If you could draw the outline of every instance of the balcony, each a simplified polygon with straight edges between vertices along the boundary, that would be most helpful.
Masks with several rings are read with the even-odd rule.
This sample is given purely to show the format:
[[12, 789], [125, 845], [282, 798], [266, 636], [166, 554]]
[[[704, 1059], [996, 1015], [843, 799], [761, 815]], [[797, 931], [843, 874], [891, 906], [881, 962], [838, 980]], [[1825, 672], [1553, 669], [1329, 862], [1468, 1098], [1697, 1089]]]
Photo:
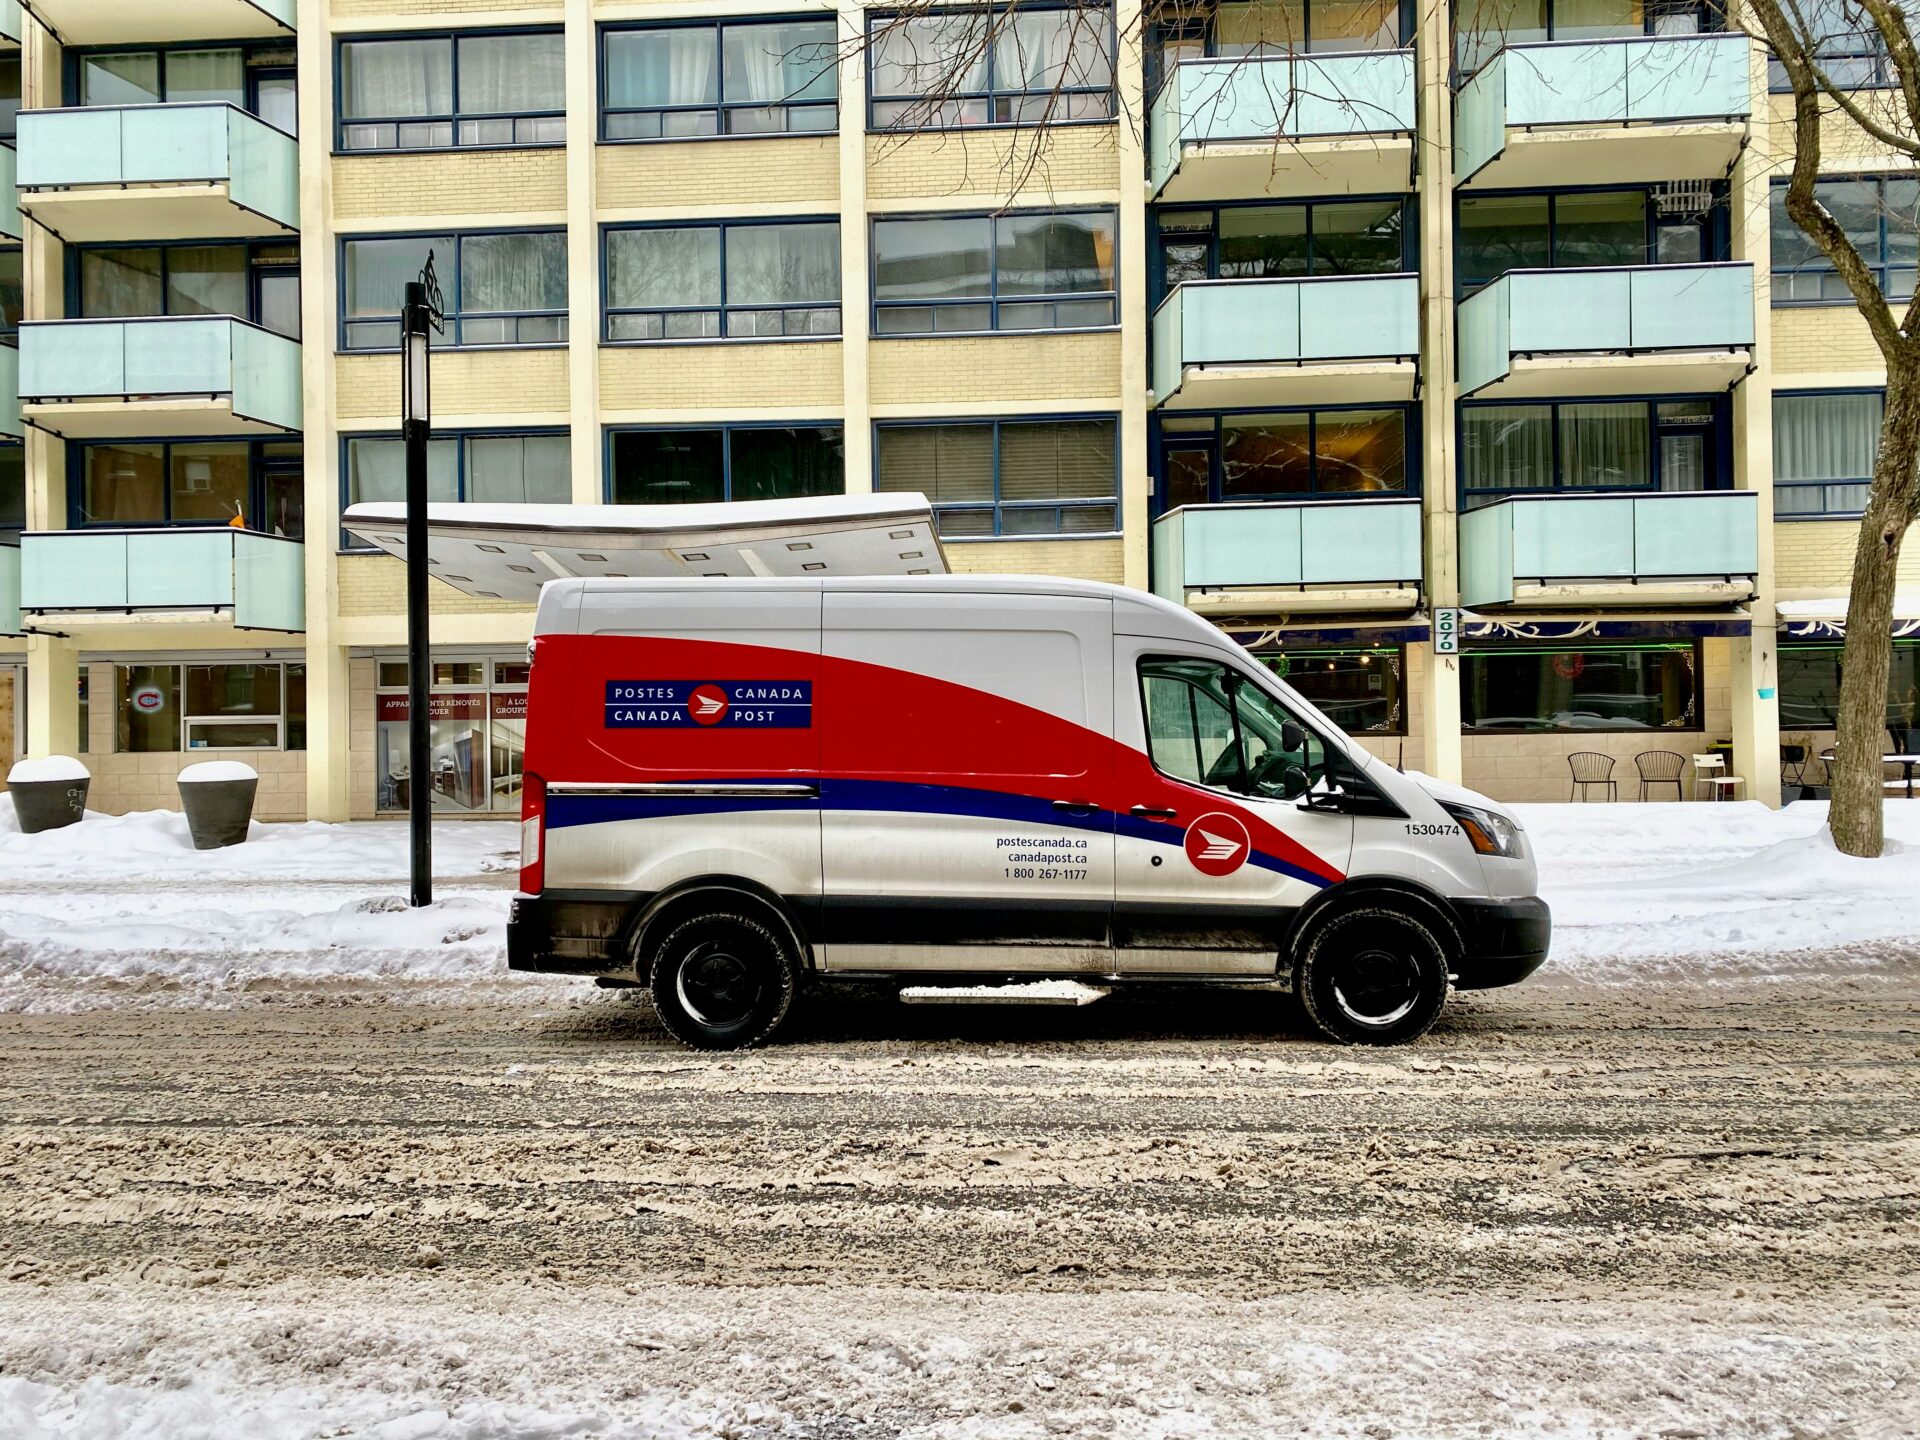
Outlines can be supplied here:
[[23, 418], [65, 438], [263, 435], [299, 432], [302, 422], [300, 344], [232, 316], [30, 322], [22, 324], [20, 387]]
[[1417, 379], [1419, 297], [1417, 276], [1383, 275], [1279, 280], [1231, 280], [1182, 283], [1164, 300], [1154, 315], [1151, 342], [1151, 379], [1157, 405], [1177, 409], [1411, 400]]
[[1415, 122], [1413, 54], [1410, 50], [1357, 53], [1186, 60], [1174, 65], [1151, 104], [1148, 152], [1150, 196], [1163, 203], [1317, 195], [1397, 193], [1410, 190]]
[[297, 142], [290, 136], [226, 102], [27, 110], [19, 115], [17, 180], [21, 208], [69, 242], [227, 238], [288, 235], [298, 231], [299, 211]]
[[10, 534], [0, 534], [0, 636], [17, 636], [23, 634], [20, 604], [21, 552], [17, 538]]
[[1461, 302], [1458, 308], [1458, 377], [1462, 395], [1482, 398], [1694, 393], [1728, 388], [1750, 371], [1754, 331], [1752, 266], [1743, 262], [1718, 264], [1511, 271]]
[[304, 546], [300, 541], [222, 526], [29, 532], [21, 540], [20, 608], [29, 615], [59, 614], [65, 627], [104, 617], [115, 623], [201, 622], [225, 616], [236, 630], [304, 631]]
[[1465, 188], [1533, 188], [1564, 183], [1572, 175], [1583, 185], [1699, 179], [1726, 175], [1744, 143], [1751, 106], [1748, 36], [1737, 32], [1684, 36], [1640, 36], [1592, 41], [1511, 45], [1500, 50], [1460, 88], [1456, 100], [1454, 179]]
[[21, 415], [19, 396], [19, 350], [12, 345], [0, 344], [0, 440], [24, 441], [25, 428]]
[[296, 0], [161, 0], [157, 3], [131, 5], [111, 0], [33, 0], [33, 11], [43, 19], [63, 47], [267, 38], [292, 38], [295, 33]]
[[1415, 498], [1365, 498], [1361, 499], [1233, 503], [1186, 506], [1158, 517], [1152, 530], [1153, 590], [1162, 597], [1206, 615], [1316, 614], [1414, 610], [1421, 591], [1421, 502]]
[[1592, 494], [1555, 493], [1504, 499], [1461, 516], [1461, 599], [1466, 606], [1727, 605], [1751, 598], [1758, 565], [1758, 495], [1750, 490]]

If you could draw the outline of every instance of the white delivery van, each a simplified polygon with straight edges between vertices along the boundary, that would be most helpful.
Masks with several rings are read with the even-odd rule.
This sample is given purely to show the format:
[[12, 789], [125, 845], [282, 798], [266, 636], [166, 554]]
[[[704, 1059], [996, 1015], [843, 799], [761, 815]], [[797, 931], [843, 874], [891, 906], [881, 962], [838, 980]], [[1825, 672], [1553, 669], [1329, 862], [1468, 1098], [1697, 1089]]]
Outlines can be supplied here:
[[552, 580], [540, 590], [528, 714], [521, 888], [508, 930], [511, 967], [648, 985], [671, 1033], [698, 1048], [750, 1046], [776, 1033], [799, 986], [886, 976], [925, 985], [1072, 978], [1110, 984], [1191, 981], [1291, 986], [1320, 1030], [1338, 1041], [1389, 1043], [1413, 1039], [1435, 1022], [1450, 990], [1515, 984], [1544, 962], [1551, 927], [1526, 837], [1512, 816], [1483, 796], [1395, 770], [1368, 755], [1254, 658], [1194, 614], [1145, 593], [1093, 582], [934, 575]]

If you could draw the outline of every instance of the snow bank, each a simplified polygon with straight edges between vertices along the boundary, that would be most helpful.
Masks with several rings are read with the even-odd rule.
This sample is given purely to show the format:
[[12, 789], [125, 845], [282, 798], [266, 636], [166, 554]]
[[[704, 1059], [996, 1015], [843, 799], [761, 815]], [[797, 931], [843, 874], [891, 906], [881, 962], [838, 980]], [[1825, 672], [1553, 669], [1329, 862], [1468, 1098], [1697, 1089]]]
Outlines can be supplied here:
[[254, 780], [258, 780], [258, 772], [244, 762], [225, 760], [200, 762], [184, 768], [177, 776], [178, 783], [215, 783]]
[[90, 778], [90, 773], [86, 766], [75, 758], [64, 756], [48, 756], [37, 758], [21, 759], [12, 765], [7, 778], [8, 784], [79, 780]]
[[1827, 832], [1825, 802], [1801, 802], [1773, 812], [1756, 803], [1515, 805], [1541, 866], [1540, 891], [1554, 911], [1554, 936], [1548, 971], [1596, 981], [1623, 981], [1665, 971], [1675, 975], [1795, 974], [1819, 970], [1859, 970], [1920, 958], [1920, 914], [1912, 899], [1920, 890], [1920, 805], [1895, 800], [1886, 806], [1887, 853], [1875, 861], [1840, 855]]

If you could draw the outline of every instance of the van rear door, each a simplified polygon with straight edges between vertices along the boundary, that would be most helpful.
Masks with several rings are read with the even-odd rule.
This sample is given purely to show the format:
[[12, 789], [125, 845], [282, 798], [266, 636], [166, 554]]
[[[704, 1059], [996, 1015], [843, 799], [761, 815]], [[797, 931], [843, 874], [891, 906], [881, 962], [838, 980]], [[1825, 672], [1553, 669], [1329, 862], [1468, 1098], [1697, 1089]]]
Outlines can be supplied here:
[[1112, 601], [1084, 596], [829, 590], [824, 602], [821, 712], [825, 969], [878, 971], [1109, 972], [1114, 834], [1107, 793], [1111, 771]]

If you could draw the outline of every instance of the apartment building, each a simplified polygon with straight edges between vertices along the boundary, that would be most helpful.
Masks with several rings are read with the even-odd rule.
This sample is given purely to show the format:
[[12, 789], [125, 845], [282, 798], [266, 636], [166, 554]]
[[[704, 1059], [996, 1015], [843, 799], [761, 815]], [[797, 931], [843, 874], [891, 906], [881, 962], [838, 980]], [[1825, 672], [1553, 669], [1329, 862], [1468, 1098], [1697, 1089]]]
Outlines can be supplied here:
[[[402, 569], [339, 529], [346, 502], [400, 497], [398, 320], [401, 286], [432, 252], [448, 311], [432, 367], [436, 499], [663, 504], [892, 489], [926, 492], [955, 570], [1085, 576], [1150, 588], [1220, 623], [1382, 755], [1511, 799], [1565, 798], [1572, 752], [1614, 755], [1623, 799], [1637, 795], [1632, 757], [1726, 743], [1751, 795], [1778, 799], [1780, 742], [1829, 736], [1854, 525], [1871, 465], [1883, 374], [1859, 316], [1778, 208], [1787, 114], [1758, 49], [1698, 5], [1530, 0], [1503, 8], [1497, 36], [1436, 7], [1225, 3], [1141, 33], [1140, 14], [1021, 5], [981, 44], [983, 6], [930, 15], [763, 0], [161, 0], [141, 8], [90, 0], [2, 0], [0, 201], [0, 752], [84, 754], [101, 809], [173, 804], [173, 775], [191, 760], [238, 755], [261, 770], [264, 817], [368, 818], [408, 804]], [[517, 814], [530, 608], [434, 586], [434, 804], [452, 816]], [[1920, 254], [1884, 217], [1920, 203], [1890, 158], [1859, 142], [1839, 150], [1822, 198], [1857, 222], [1894, 289], [1910, 288]], [[1894, 698], [1911, 724], [1920, 606], [1898, 627]], [[1435, 651], [1435, 614], [1462, 610], [1456, 649]]]

